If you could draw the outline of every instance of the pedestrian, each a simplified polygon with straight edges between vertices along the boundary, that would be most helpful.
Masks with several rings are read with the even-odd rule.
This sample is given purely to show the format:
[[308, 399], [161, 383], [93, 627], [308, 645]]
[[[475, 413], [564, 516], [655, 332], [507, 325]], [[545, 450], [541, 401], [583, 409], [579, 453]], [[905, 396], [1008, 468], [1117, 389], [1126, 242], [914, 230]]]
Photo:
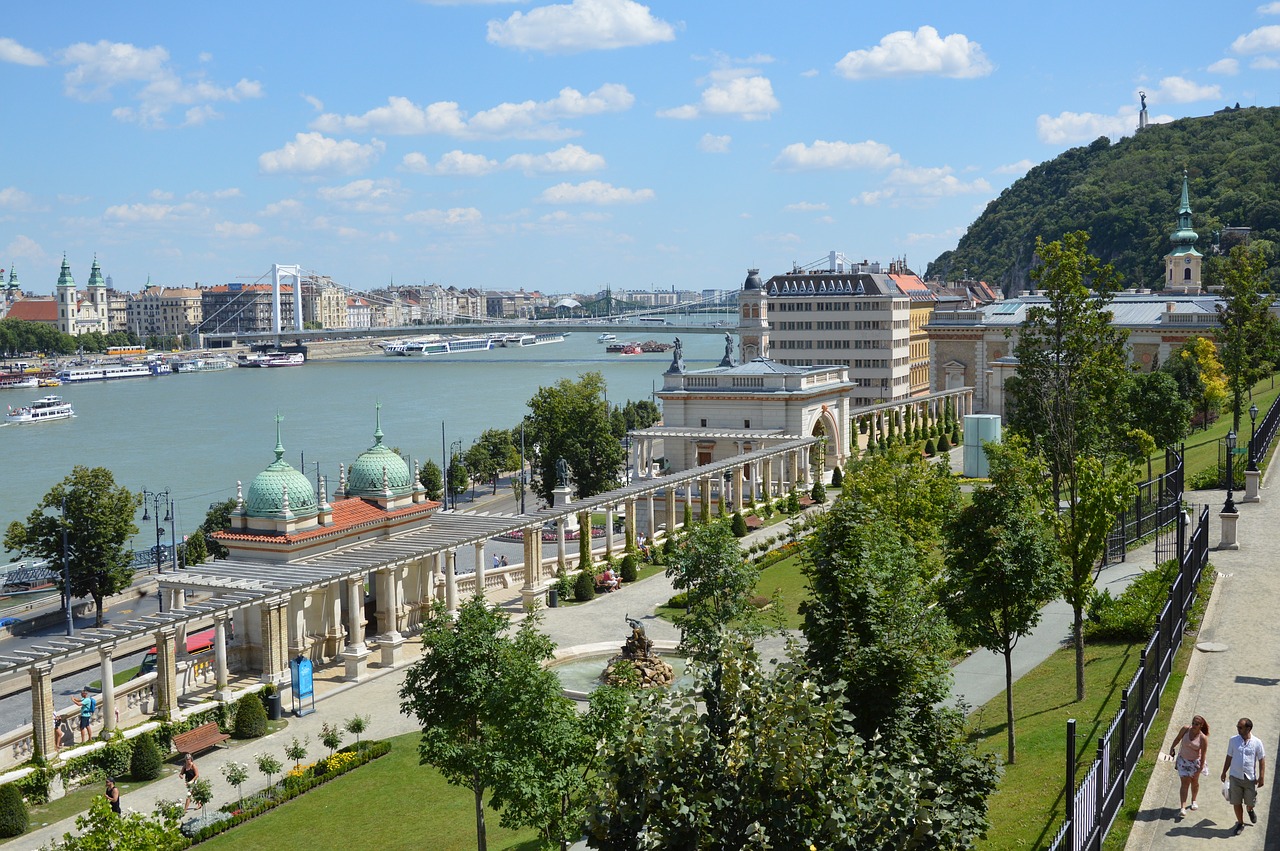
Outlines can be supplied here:
[[73, 696], [72, 701], [80, 707], [79, 718], [80, 739], [82, 744], [89, 742], [92, 736], [91, 723], [96, 707], [96, 700], [90, 696], [87, 689], [82, 689], [79, 699]]
[[1179, 817], [1185, 817], [1187, 808], [1187, 794], [1189, 789], [1191, 794], [1190, 810], [1198, 810], [1198, 801], [1199, 777], [1204, 770], [1208, 749], [1209, 725], [1203, 716], [1195, 715], [1189, 724], [1182, 727], [1175, 738], [1170, 749], [1170, 755], [1175, 757], [1175, 767], [1180, 779], [1180, 799]]
[[64, 728], [64, 720], [55, 712], [53, 716], [53, 739], [55, 752], [59, 752], [63, 744]]
[[500, 557], [496, 552], [493, 556], [493, 567], [496, 571], [500, 566]]
[[1252, 735], [1253, 723], [1249, 718], [1240, 718], [1237, 724], [1237, 734], [1230, 738], [1220, 780], [1226, 783], [1230, 775], [1228, 799], [1234, 810], [1237, 822], [1233, 830], [1233, 835], [1238, 835], [1244, 831], [1244, 808], [1248, 813], [1250, 822], [1256, 825], [1257, 819], [1255, 808], [1258, 789], [1263, 787], [1265, 775], [1265, 750], [1261, 740]]
[[121, 815], [120, 795], [120, 791], [113, 778], [108, 777], [105, 782], [105, 795], [111, 807], [112, 812], [117, 815]]
[[506, 556], [502, 554], [500, 561], [500, 567], [504, 568], [508, 566], [508, 561]]
[[180, 770], [180, 774], [187, 788], [187, 797], [184, 808], [184, 812], [191, 807], [192, 799], [192, 789], [199, 776], [199, 771], [190, 753], [183, 754], [183, 762]]

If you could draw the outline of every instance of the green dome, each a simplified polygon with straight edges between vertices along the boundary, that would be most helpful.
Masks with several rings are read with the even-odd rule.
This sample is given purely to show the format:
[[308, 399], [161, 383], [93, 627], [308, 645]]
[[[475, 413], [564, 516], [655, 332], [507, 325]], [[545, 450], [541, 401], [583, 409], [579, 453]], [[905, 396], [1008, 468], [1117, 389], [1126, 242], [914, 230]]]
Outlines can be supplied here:
[[279, 517], [283, 513], [284, 495], [287, 487], [290, 512], [299, 517], [315, 515], [317, 511], [317, 500], [312, 486], [305, 475], [283, 460], [284, 450], [279, 434], [279, 423], [282, 419], [277, 416], [277, 444], [275, 448], [275, 461], [255, 477], [250, 486], [245, 502], [246, 514], [250, 517], [268, 518]]
[[363, 497], [381, 497], [388, 488], [393, 496], [398, 496], [413, 492], [413, 479], [408, 466], [402, 458], [388, 447], [383, 445], [383, 433], [380, 427], [380, 403], [377, 407], [377, 420], [374, 445], [359, 456], [350, 466], [347, 479], [347, 493], [352, 496]]

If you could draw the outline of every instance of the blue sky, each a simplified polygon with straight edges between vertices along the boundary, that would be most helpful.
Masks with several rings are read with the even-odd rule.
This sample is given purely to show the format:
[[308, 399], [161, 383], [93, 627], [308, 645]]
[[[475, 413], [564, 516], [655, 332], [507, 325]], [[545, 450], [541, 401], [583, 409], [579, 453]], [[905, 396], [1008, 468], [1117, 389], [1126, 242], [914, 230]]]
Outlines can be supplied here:
[[117, 288], [254, 280], [277, 263], [296, 263], [358, 289], [415, 283], [569, 292], [613, 288], [736, 288], [750, 266], [772, 275], [839, 249], [854, 259], [905, 259], [918, 272], [956, 241], [985, 205], [1032, 165], [1105, 134], [1114, 140], [1134, 132], [1140, 90], [1146, 92], [1152, 122], [1210, 113], [1225, 105], [1280, 105], [1280, 3], [1079, 3], [651, 2], [580, 0], [565, 3], [414, 0], [297, 3], [226, 0], [209, 4], [56, 2], [9, 4], [0, 23], [0, 268], [14, 264], [28, 292], [52, 293], [64, 252], [82, 286], [95, 253]]

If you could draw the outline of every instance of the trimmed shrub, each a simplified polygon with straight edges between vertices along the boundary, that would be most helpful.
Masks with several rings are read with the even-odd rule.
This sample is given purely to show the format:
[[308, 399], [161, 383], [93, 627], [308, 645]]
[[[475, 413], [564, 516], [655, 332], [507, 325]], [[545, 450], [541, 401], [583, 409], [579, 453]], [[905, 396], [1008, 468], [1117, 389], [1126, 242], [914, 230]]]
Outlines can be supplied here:
[[108, 777], [123, 777], [130, 771], [133, 743], [117, 732], [102, 750], [99, 764], [104, 775]]
[[574, 599], [579, 602], [588, 602], [596, 597], [594, 575], [589, 567], [580, 571], [576, 578], [574, 585]]
[[826, 491], [824, 486], [820, 479], [814, 481], [810, 496], [815, 502], [820, 504], [826, 501]]
[[562, 600], [568, 600], [573, 593], [574, 583], [573, 579], [569, 576], [564, 566], [558, 568], [555, 586], [558, 596]]
[[637, 556], [633, 553], [627, 553], [623, 558], [621, 562], [621, 578], [624, 583], [632, 583], [638, 580], [638, 561]]
[[158, 777], [161, 769], [162, 757], [153, 735], [145, 733], [134, 738], [134, 745], [130, 761], [130, 776], [136, 781], [149, 781]]
[[235, 724], [232, 736], [238, 739], [248, 739], [261, 737], [266, 733], [267, 723], [266, 711], [261, 698], [256, 694], [247, 694], [237, 701]]
[[937, 454], [937, 450], [933, 438], [929, 438], [925, 441], [924, 448], [924, 454], [931, 457]]
[[831, 480], [831, 486], [834, 488], [842, 488], [843, 478], [842, 467], [836, 466], [832, 473]]
[[947, 435], [944, 431], [938, 438], [937, 449], [938, 452], [950, 452], [952, 445]]
[[667, 606], [671, 608], [688, 609], [688, 592], [679, 592], [671, 597], [667, 602]]
[[745, 520], [740, 512], [735, 511], [732, 516], [731, 525], [731, 531], [736, 538], [741, 538], [747, 535], [749, 531]]
[[14, 783], [8, 783], [0, 786], [0, 836], [7, 837], [20, 836], [27, 831], [29, 824], [28, 812], [20, 790]]
[[683, 510], [682, 521], [683, 527], [687, 529], [692, 526], [693, 520], [693, 512], [692, 507], [689, 503], [685, 503]]

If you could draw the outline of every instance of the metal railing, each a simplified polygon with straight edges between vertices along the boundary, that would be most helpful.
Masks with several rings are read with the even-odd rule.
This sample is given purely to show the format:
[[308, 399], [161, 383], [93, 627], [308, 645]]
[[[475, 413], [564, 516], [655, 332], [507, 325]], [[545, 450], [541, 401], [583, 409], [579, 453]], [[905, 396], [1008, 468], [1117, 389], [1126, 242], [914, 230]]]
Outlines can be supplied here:
[[1069, 803], [1066, 818], [1048, 851], [1099, 851], [1124, 801], [1126, 787], [1142, 754], [1147, 736], [1159, 711], [1159, 703], [1184, 636], [1188, 614], [1196, 600], [1197, 588], [1209, 558], [1209, 508], [1201, 505], [1198, 520], [1188, 538], [1185, 523], [1179, 523], [1179, 571], [1170, 588], [1153, 633], [1143, 651], [1137, 671], [1122, 695], [1119, 709], [1098, 741], [1096, 759], [1080, 784], [1075, 783], [1076, 743], [1076, 721], [1068, 720], [1066, 736], [1066, 799]]
[[[1244, 473], [1248, 468], [1250, 458], [1254, 459], [1259, 466], [1268, 458], [1278, 430], [1280, 430], [1280, 397], [1278, 397], [1256, 425], [1256, 430], [1250, 422], [1252, 432], [1249, 440], [1239, 444], [1233, 457], [1232, 482], [1236, 490], [1244, 490], [1246, 479]], [[1227, 486], [1226, 461], [1226, 439], [1220, 438], [1217, 442], [1217, 486], [1223, 488]]]
[[1125, 561], [1128, 548], [1137, 542], [1173, 524], [1179, 517], [1184, 484], [1184, 471], [1183, 458], [1186, 450], [1165, 449], [1165, 472], [1139, 485], [1133, 502], [1122, 509], [1109, 536], [1102, 560], [1103, 565]]

